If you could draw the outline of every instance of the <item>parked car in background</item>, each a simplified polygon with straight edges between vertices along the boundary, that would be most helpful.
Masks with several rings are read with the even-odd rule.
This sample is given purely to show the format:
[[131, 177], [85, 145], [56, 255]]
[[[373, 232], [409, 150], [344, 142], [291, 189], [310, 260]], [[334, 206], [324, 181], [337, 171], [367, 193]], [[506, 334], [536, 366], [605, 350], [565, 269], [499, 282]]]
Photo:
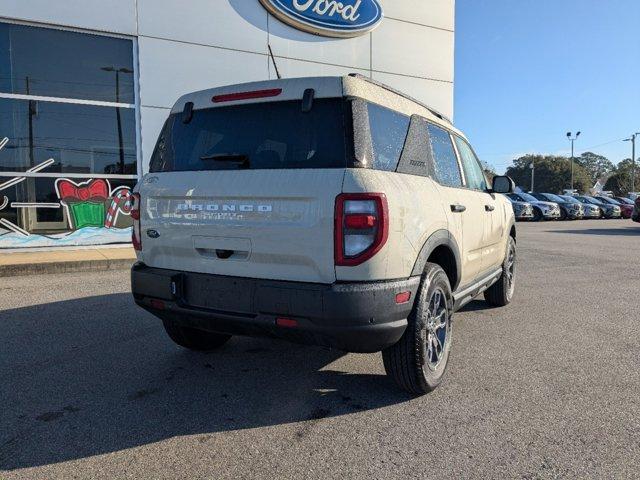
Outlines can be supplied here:
[[567, 201], [559, 196], [548, 193], [540, 193], [532, 192], [531, 195], [541, 201], [545, 201], [557, 203], [560, 207], [561, 215], [560, 220], [565, 220], [569, 219], [573, 220], [578, 219], [582, 219], [584, 215], [584, 208], [581, 204]]
[[584, 195], [579, 195], [575, 197], [584, 203], [586, 203], [598, 206], [602, 211], [602, 218], [612, 219], [613, 218], [621, 218], [621, 210], [619, 206], [607, 204], [593, 197]]
[[526, 221], [534, 219], [534, 210], [532, 205], [527, 202], [517, 201], [507, 196], [508, 199], [511, 203], [514, 211], [515, 217], [517, 221]]
[[631, 218], [634, 209], [633, 205], [629, 205], [625, 203], [620, 202], [612, 197], [604, 196], [595, 196], [595, 198], [608, 205], [614, 205], [620, 207], [621, 213], [622, 218], [627, 219]]
[[635, 201], [634, 212], [633, 210], [632, 216], [632, 220], [640, 223], [640, 197], [637, 197]]
[[581, 205], [583, 209], [583, 219], [597, 219], [602, 218], [603, 213], [600, 207], [588, 203], [582, 202], [575, 197], [571, 195], [559, 195], [559, 197], [568, 202], [576, 204]]
[[626, 197], [622, 197], [616, 196], [617, 197], [612, 197], [615, 199], [621, 203], [622, 203], [633, 206], [635, 205], [635, 202], [631, 199]]
[[534, 214], [533, 221], [548, 220], [556, 220], [561, 218], [561, 211], [559, 206], [557, 203], [545, 201], [541, 201], [529, 194], [520, 192], [521, 193], [514, 193], [508, 194], [511, 200], [529, 203], [533, 206]]

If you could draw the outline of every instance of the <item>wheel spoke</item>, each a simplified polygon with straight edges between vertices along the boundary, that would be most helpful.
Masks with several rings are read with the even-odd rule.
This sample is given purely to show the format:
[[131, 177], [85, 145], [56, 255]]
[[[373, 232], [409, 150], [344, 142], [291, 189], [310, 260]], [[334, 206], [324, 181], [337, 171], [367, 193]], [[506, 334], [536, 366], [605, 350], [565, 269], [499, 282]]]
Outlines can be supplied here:
[[443, 346], [439, 337], [437, 337], [439, 336], [434, 334], [433, 336], [436, 342], [437, 343], [433, 345], [436, 347], [436, 361], [439, 361], [443, 351]]
[[436, 317], [437, 321], [435, 322], [435, 326], [434, 330], [437, 330], [441, 328], [446, 327], [447, 323], [446, 322], [447, 317], [446, 313], [447, 314], [446, 310], [443, 309], [441, 313]]
[[428, 347], [427, 348], [427, 357], [428, 365], [432, 363], [433, 352], [433, 348], [432, 335], [430, 332], [427, 336]]

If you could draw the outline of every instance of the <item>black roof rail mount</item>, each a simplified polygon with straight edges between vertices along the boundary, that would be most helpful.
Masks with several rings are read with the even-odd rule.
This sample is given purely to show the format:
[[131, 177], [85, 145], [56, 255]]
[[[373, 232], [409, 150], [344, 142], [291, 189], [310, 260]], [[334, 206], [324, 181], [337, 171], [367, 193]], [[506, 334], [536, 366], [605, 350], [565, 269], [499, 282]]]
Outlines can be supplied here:
[[349, 73], [348, 76], [366, 81], [370, 83], [407, 99], [413, 102], [422, 106], [428, 110], [434, 115], [442, 120], [454, 125], [450, 118], [422, 102], [409, 95], [406, 94], [388, 85], [358, 73]]

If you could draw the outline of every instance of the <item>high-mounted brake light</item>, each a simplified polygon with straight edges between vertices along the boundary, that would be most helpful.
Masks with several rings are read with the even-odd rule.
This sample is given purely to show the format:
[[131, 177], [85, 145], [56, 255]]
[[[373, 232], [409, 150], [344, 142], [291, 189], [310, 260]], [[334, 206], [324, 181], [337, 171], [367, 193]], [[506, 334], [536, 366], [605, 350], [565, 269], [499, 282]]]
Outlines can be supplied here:
[[388, 238], [389, 223], [388, 206], [386, 196], [381, 193], [355, 193], [351, 194], [341, 194], [336, 198], [334, 235], [335, 261], [335, 266], [357, 266], [370, 259], [382, 249]]
[[266, 89], [268, 90], [263, 90], [243, 92], [228, 94], [218, 95], [213, 97], [212, 100], [215, 103], [219, 103], [252, 99], [275, 97], [280, 95], [282, 93], [282, 89]]
[[132, 236], [132, 243], [135, 251], [142, 251], [142, 240], [141, 233], [140, 216], [141, 198], [139, 193], [132, 193], [132, 205], [130, 215], [133, 221]]

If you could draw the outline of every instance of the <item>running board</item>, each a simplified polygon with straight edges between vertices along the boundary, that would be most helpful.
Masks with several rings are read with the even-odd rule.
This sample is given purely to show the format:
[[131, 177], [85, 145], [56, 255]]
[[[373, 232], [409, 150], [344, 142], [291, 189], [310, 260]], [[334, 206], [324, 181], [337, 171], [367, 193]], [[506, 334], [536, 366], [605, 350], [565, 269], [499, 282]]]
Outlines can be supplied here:
[[503, 272], [502, 266], [469, 286], [460, 291], [453, 293], [454, 301], [454, 311], [458, 310], [471, 301], [490, 287], [499, 280]]

